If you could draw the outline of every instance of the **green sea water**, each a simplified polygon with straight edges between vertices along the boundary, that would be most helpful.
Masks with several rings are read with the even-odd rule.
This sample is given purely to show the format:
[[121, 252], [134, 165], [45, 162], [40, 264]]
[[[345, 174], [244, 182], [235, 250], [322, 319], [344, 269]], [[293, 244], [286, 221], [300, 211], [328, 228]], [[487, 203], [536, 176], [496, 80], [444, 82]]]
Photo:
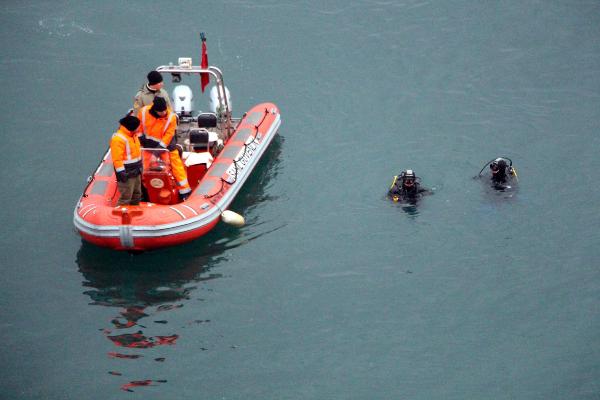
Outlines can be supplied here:
[[[125, 2], [5, 1], [0, 12], [3, 144], [0, 227], [2, 399], [597, 399], [600, 395], [600, 190], [595, 177], [600, 165], [600, 4], [596, 1], [317, 1]], [[232, 206], [248, 223], [241, 229], [220, 225], [208, 235], [187, 245], [136, 255], [105, 250], [82, 242], [72, 224], [73, 210], [89, 175], [94, 171], [114, 129], [149, 70], [185, 56], [199, 60], [201, 30], [207, 34], [209, 63], [220, 68], [231, 93], [235, 117], [261, 102], [272, 101], [282, 110], [280, 133]], [[489, 159], [503, 155], [512, 158], [519, 173], [519, 190], [511, 196], [496, 193], [473, 177]], [[434, 193], [412, 208], [392, 203], [384, 196], [393, 176], [410, 167]]]

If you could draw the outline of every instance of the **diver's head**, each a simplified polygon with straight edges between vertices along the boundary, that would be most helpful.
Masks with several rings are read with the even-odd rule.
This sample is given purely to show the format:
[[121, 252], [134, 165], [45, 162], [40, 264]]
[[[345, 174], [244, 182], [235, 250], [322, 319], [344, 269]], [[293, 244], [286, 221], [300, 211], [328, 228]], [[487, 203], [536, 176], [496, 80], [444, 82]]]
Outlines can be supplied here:
[[416, 181], [416, 177], [413, 170], [409, 169], [402, 173], [402, 183], [403, 187], [407, 188], [411, 188], [415, 186]]
[[507, 174], [507, 170], [509, 167], [505, 159], [501, 158], [498, 158], [490, 163], [490, 169], [492, 174], [490, 179], [495, 182], [505, 182], [508, 178]]
[[501, 158], [496, 159], [490, 163], [490, 169], [493, 175], [504, 175], [506, 170], [507, 164], [505, 160]]

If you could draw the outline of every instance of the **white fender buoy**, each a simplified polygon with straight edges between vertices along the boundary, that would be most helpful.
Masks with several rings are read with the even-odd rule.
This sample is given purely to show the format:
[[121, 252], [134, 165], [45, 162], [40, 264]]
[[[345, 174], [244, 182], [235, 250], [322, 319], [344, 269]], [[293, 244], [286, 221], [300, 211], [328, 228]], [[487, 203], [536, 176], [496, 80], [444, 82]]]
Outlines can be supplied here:
[[244, 226], [245, 222], [244, 217], [241, 215], [234, 212], [230, 210], [226, 210], [221, 213], [221, 218], [223, 222], [236, 227], [240, 227]]

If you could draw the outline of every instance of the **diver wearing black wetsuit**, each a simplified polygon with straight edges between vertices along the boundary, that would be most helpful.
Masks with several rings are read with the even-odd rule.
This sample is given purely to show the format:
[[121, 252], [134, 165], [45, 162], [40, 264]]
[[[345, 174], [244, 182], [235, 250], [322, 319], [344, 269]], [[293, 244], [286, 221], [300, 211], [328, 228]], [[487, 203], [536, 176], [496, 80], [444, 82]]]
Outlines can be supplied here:
[[494, 183], [506, 183], [508, 177], [507, 170], [509, 167], [505, 160], [501, 158], [499, 158], [490, 163], [490, 170], [492, 174], [491, 179]]
[[[513, 179], [517, 179], [516, 169], [512, 167], [512, 160], [504, 157], [499, 157], [489, 162], [489, 166], [491, 174], [491, 181], [493, 187], [501, 190], [510, 187], [509, 184]], [[481, 171], [480, 174], [481, 177]]]
[[429, 189], [420, 186], [419, 178], [415, 174], [413, 170], [407, 169], [409, 170], [404, 171], [399, 175], [395, 176], [391, 186], [387, 195], [395, 202], [403, 202], [415, 203], [421, 196], [432, 193]]

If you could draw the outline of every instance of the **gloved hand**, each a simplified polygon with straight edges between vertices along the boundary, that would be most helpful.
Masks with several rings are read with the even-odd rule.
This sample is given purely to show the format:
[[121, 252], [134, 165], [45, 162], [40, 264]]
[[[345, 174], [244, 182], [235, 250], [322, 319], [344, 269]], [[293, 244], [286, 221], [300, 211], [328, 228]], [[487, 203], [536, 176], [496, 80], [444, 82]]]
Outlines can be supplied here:
[[149, 146], [149, 141], [143, 134], [139, 136], [139, 139], [141, 147], [146, 148], [150, 147]]
[[172, 142], [172, 143], [168, 145], [167, 150], [170, 152], [177, 150], [181, 158], [183, 151], [183, 147], [180, 145]]
[[124, 171], [119, 171], [116, 173], [117, 181], [120, 182], [124, 183], [127, 182], [128, 176], [127, 178], [127, 173], [123, 170]]
[[151, 149], [159, 147], [158, 143], [152, 140], [145, 138], [147, 137], [141, 136], [140, 139], [140, 143], [142, 146], [142, 147]]

